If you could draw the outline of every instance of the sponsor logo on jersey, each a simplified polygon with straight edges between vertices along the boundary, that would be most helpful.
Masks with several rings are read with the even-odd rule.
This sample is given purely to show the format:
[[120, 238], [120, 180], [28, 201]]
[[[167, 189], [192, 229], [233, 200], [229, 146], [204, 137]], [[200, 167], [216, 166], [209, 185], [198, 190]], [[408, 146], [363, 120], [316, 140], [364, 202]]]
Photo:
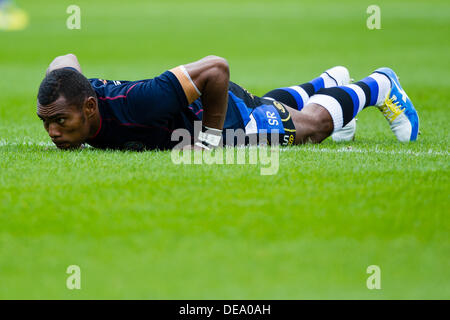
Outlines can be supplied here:
[[286, 112], [285, 108], [284, 108], [283, 104], [279, 103], [281, 102], [276, 101], [272, 101], [274, 106], [281, 112], [284, 112], [282, 113]]

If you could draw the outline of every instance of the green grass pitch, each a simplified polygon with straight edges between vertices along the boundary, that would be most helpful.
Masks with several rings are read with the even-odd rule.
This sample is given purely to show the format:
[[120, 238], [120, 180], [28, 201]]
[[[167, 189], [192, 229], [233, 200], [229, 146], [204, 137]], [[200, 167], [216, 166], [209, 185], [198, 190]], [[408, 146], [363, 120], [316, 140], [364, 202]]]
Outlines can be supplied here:
[[[160, 299], [317, 299], [450, 298], [449, 140], [450, 62], [450, 4], [446, 1], [377, 1], [381, 9], [381, 30], [366, 29], [367, 8], [373, 1], [308, 2], [292, 1], [77, 1], [81, 9], [81, 30], [66, 29], [67, 8], [73, 1], [16, 1], [30, 16], [30, 26], [21, 32], [0, 32], [0, 298], [55, 299], [113, 298]], [[77, 54], [86, 76], [122, 80], [148, 79], [170, 68], [214, 53], [229, 59], [232, 80], [258, 95], [277, 87], [302, 83], [334, 65], [346, 65], [356, 81], [380, 66], [390, 66], [399, 74], [403, 86], [417, 107], [421, 122], [421, 134], [417, 143], [398, 144], [378, 109], [370, 109], [359, 114], [356, 141], [337, 145], [328, 139], [320, 145], [295, 146], [280, 153], [279, 173], [262, 177], [259, 165], [173, 165], [169, 152], [110, 152], [87, 149], [77, 152], [62, 152], [46, 145], [50, 141], [35, 113], [37, 88], [52, 57], [71, 52]], [[66, 289], [67, 266], [78, 265], [81, 269], [81, 290]], [[381, 267], [381, 290], [369, 290], [366, 285], [368, 265]]]

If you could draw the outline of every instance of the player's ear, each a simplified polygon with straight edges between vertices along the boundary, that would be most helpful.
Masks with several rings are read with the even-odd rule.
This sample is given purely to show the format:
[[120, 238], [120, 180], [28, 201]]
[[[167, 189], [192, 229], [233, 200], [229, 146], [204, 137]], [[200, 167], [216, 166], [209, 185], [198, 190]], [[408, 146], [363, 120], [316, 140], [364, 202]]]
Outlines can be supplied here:
[[91, 96], [85, 100], [83, 107], [86, 116], [91, 117], [95, 115], [97, 110], [97, 99]]

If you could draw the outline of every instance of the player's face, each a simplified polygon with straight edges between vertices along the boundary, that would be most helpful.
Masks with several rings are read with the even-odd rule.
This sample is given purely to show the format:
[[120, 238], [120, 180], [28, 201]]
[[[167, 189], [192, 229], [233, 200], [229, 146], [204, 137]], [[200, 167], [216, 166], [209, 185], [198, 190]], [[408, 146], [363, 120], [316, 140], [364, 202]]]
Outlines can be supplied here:
[[84, 107], [81, 111], [77, 106], [69, 105], [64, 97], [60, 97], [54, 102], [48, 105], [43, 106], [38, 103], [38, 110], [37, 115], [43, 122], [44, 127], [52, 140], [59, 149], [74, 149], [79, 148], [82, 144], [88, 138], [90, 129], [89, 124], [84, 113]]

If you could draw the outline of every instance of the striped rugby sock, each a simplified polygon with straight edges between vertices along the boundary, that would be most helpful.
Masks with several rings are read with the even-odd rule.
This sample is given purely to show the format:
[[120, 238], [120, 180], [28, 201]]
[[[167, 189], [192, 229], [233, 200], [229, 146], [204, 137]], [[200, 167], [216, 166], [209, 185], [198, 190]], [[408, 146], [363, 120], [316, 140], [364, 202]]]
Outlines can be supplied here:
[[334, 87], [337, 85], [336, 81], [327, 74], [323, 72], [323, 74], [307, 83], [302, 84], [289, 87], [279, 88], [271, 91], [267, 93], [262, 97], [266, 98], [276, 100], [300, 111], [308, 102], [309, 98], [321, 89], [326, 88]]
[[385, 99], [391, 88], [391, 84], [389, 78], [379, 73], [372, 73], [371, 75], [353, 84], [330, 88], [324, 88], [320, 90], [313, 96], [309, 99], [308, 103], [315, 103], [320, 105], [327, 109], [333, 119], [334, 127], [334, 132], [338, 131], [348, 123], [362, 110], [368, 106], [379, 106], [383, 105]]

